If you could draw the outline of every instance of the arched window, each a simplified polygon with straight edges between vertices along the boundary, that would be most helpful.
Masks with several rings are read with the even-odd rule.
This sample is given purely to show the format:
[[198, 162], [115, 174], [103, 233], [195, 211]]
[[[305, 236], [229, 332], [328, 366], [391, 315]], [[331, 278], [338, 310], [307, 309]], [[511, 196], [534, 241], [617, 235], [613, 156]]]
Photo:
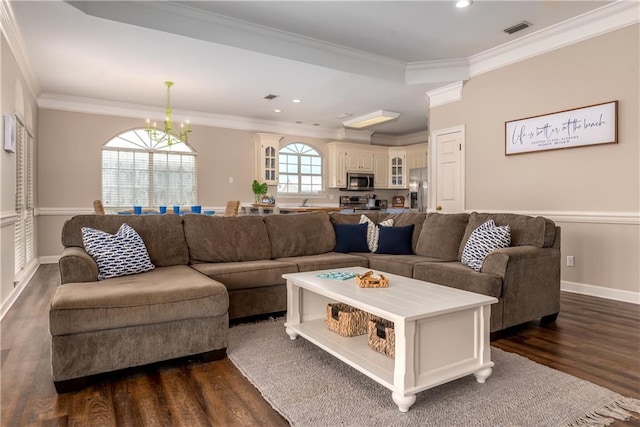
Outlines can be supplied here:
[[322, 192], [323, 188], [322, 162], [322, 158], [318, 151], [312, 147], [303, 143], [293, 143], [285, 146], [279, 150], [279, 174], [278, 193], [299, 194], [316, 194]]
[[104, 145], [102, 151], [102, 201], [106, 208], [130, 208], [135, 205], [152, 208], [162, 205], [197, 205], [197, 153], [185, 143], [177, 142], [168, 145], [166, 135], [160, 135], [152, 141], [145, 129], [135, 129], [116, 136]]

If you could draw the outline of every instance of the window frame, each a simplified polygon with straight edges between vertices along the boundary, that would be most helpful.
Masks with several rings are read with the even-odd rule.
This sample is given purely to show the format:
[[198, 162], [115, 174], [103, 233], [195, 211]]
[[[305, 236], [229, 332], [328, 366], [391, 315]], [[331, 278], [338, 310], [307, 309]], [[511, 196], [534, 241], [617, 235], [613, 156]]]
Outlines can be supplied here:
[[[289, 143], [285, 145], [278, 150], [278, 178], [277, 193], [278, 197], [292, 197], [303, 196], [308, 197], [323, 196], [325, 189], [325, 165], [323, 153], [312, 145], [308, 143], [298, 141]], [[281, 188], [291, 184], [282, 182], [283, 178], [292, 175], [297, 176], [297, 180], [298, 192], [282, 191]], [[314, 177], [320, 177], [320, 184], [311, 182], [312, 191], [302, 191], [302, 185], [303, 177], [311, 177], [312, 182]], [[298, 158], [295, 164], [297, 171], [295, 174], [284, 169], [294, 164], [283, 160], [283, 156], [294, 156]], [[319, 167], [319, 173], [302, 173], [302, 166]], [[303, 164], [303, 158], [319, 159], [319, 165], [314, 165], [313, 160], [308, 164]], [[319, 190], [313, 192], [313, 187], [319, 185]], [[309, 154], [310, 152], [316, 154]]]

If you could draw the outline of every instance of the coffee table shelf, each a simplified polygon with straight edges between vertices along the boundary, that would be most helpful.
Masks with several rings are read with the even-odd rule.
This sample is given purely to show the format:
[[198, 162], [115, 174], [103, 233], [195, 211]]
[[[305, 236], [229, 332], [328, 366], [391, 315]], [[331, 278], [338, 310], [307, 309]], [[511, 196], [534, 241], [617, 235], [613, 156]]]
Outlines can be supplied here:
[[367, 340], [367, 335], [352, 337], [343, 337], [325, 327], [324, 319], [316, 319], [289, 327], [299, 335], [351, 366], [388, 388], [393, 388], [394, 360], [368, 347]]
[[[339, 281], [317, 277], [321, 273], [326, 273], [331, 270], [284, 274], [287, 284], [287, 310], [286, 331], [292, 340], [301, 336], [389, 389], [400, 411], [407, 412], [416, 399], [415, 393], [473, 373], [479, 383], [483, 383], [491, 375], [493, 364], [490, 357], [489, 332], [490, 305], [497, 302], [495, 298], [382, 272], [389, 280], [389, 288], [360, 289], [353, 279]], [[345, 303], [394, 322], [395, 338], [395, 360], [368, 348], [367, 335], [345, 338], [326, 328], [324, 321], [327, 303]], [[368, 270], [361, 267], [342, 268], [346, 272], [362, 273]]]

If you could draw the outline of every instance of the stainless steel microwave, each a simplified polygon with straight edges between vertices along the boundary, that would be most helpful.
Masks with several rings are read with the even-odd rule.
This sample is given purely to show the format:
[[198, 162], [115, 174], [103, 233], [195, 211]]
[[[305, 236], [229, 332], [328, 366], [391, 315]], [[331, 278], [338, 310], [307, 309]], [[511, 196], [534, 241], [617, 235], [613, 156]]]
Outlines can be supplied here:
[[370, 191], [374, 189], [374, 175], [365, 173], [347, 173], [347, 183], [346, 187], [341, 190], [354, 191]]

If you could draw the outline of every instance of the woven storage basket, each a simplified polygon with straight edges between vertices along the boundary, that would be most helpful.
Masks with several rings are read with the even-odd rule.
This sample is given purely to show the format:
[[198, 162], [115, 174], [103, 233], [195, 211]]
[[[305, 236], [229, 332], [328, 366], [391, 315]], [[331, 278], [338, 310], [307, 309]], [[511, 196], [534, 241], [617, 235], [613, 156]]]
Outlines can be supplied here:
[[326, 314], [325, 323], [327, 328], [345, 337], [350, 337], [367, 334], [367, 322], [371, 314], [343, 303], [329, 303], [326, 308]]
[[362, 274], [358, 274], [356, 277], [356, 281], [357, 285], [361, 288], [385, 288], [389, 286], [388, 279], [382, 274], [378, 277], [373, 276], [373, 271], [368, 271]]
[[374, 350], [393, 358], [395, 357], [395, 338], [394, 323], [385, 319], [377, 318], [373, 318], [368, 321], [368, 346]]

